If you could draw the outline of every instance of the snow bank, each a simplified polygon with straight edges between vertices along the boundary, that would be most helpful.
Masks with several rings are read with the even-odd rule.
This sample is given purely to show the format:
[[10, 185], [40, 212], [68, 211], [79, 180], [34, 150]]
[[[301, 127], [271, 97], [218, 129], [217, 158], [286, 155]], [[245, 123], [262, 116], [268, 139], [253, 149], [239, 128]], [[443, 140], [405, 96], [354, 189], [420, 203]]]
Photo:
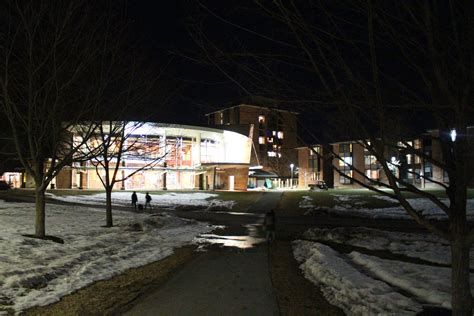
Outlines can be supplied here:
[[47, 205], [46, 229], [48, 234], [60, 237], [64, 240], [64, 244], [24, 237], [23, 234], [31, 234], [34, 229], [34, 205], [27, 203], [8, 203], [0, 200], [0, 309], [11, 308], [17, 312], [36, 305], [44, 305], [58, 301], [61, 297], [98, 280], [110, 278], [130, 268], [137, 267], [159, 260], [173, 253], [173, 249], [191, 243], [195, 236], [213, 229], [206, 224], [182, 219], [168, 215], [158, 215], [136, 214], [129, 212], [114, 211], [115, 228], [103, 228], [105, 221], [105, 211], [87, 207], [71, 206]]
[[[429, 233], [413, 233], [393, 232], [361, 227], [340, 227], [332, 229], [318, 228], [312, 228], [304, 233], [304, 238], [316, 241], [327, 241], [364, 248], [372, 250], [386, 250], [395, 254], [399, 254], [414, 258], [416, 258], [435, 263], [448, 265], [451, 264], [451, 257], [450, 246], [447, 241]], [[471, 251], [471, 267], [474, 268], [474, 251]]]
[[[214, 209], [215, 207], [220, 209], [224, 208], [229, 210], [237, 203], [234, 201], [225, 201], [214, 198], [219, 195], [209, 193], [197, 192], [189, 193], [181, 193], [150, 194], [152, 198], [151, 206], [164, 209], [174, 209], [179, 208], [183, 209], [183, 206], [202, 208], [206, 208], [212, 205]], [[106, 193], [97, 193], [99, 194], [87, 195], [56, 196], [50, 193], [50, 197], [57, 200], [76, 203], [94, 205], [105, 205]], [[131, 202], [131, 192], [116, 191], [118, 192], [112, 192], [112, 205], [130, 206]], [[138, 203], [145, 204], [145, 194], [137, 191]]]
[[361, 272], [336, 252], [330, 248], [322, 244], [304, 241], [296, 241], [294, 244], [294, 254], [296, 259], [301, 263], [300, 268], [303, 270], [305, 277], [314, 283], [320, 285], [322, 291], [327, 300], [345, 310], [346, 314], [357, 315], [380, 314], [415, 314], [423, 309], [421, 305], [407, 297], [404, 296], [388, 285], [383, 282], [376, 280]]
[[[353, 251], [349, 256], [354, 262], [364, 267], [369, 271], [382, 280], [414, 295], [420, 300], [447, 308], [451, 308], [451, 268], [436, 267], [382, 259], [376, 257], [364, 255]], [[474, 279], [471, 276], [471, 284]]]
[[[316, 242], [304, 241], [297, 241], [293, 244], [295, 258], [301, 263], [300, 267], [303, 271], [306, 278], [320, 286], [325, 297], [334, 304], [340, 307], [348, 314], [409, 314], [418, 312], [421, 307], [418, 302], [447, 308], [451, 308], [451, 269], [447, 267], [439, 267], [417, 264], [394, 260], [388, 260], [355, 252], [345, 255], [340, 254], [329, 247]], [[470, 283], [474, 285], [474, 277], [471, 273]], [[400, 291], [411, 297], [400, 295]]]
[[[336, 215], [353, 217], [389, 219], [413, 219], [407, 213], [403, 207], [399, 206], [380, 208], [364, 208], [363, 206], [366, 202], [358, 199], [362, 196], [354, 195], [334, 195], [336, 204], [333, 208], [317, 206], [315, 206], [312, 197], [308, 196], [303, 196], [302, 200], [298, 203], [300, 208], [310, 209], [314, 213], [322, 212]], [[427, 219], [447, 219], [447, 215], [432, 202], [430, 200], [423, 198], [412, 198], [407, 200], [414, 209], [421, 212]], [[474, 220], [474, 199], [467, 199], [467, 218], [470, 220]], [[372, 197], [394, 203], [398, 204], [398, 202], [388, 197], [374, 195]], [[444, 199], [443, 202], [448, 203]]]

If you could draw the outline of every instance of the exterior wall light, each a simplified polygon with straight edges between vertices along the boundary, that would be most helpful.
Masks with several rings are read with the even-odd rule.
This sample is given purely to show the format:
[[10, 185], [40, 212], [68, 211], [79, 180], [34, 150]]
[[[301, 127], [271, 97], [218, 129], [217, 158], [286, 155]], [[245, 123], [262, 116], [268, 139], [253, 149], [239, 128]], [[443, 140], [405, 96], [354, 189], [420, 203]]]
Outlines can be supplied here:
[[452, 129], [450, 133], [450, 136], [453, 143], [456, 139], [457, 134], [455, 129]]

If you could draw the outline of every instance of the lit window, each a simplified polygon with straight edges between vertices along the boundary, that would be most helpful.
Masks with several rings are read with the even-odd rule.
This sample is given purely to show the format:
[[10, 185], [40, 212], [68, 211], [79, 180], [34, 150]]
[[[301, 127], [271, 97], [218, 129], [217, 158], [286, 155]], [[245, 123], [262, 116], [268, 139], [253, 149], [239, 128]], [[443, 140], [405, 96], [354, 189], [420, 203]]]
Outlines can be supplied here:
[[268, 143], [273, 143], [273, 138], [272, 137], [268, 137], [267, 140]]
[[259, 115], [258, 120], [258, 121], [260, 124], [264, 124], [265, 122], [265, 116], [263, 115]]
[[259, 139], [259, 144], [265, 144], [265, 137], [264, 136], [260, 136]]
[[276, 131], [272, 131], [272, 136], [276, 136], [277, 134], [277, 132]]
[[412, 164], [412, 154], [407, 154], [406, 157], [407, 164]]
[[220, 124], [224, 124], [223, 123], [224, 119], [223, 121], [224, 116], [223, 112], [221, 112], [219, 113], [220, 117]]
[[282, 131], [278, 131], [277, 135], [278, 139], [283, 139], [284, 137], [284, 135]]
[[276, 157], [277, 156], [276, 152], [272, 151], [269, 151], [268, 153], [267, 151], [268, 157]]
[[279, 159], [280, 158], [282, 157], [282, 154], [280, 153], [277, 154]]

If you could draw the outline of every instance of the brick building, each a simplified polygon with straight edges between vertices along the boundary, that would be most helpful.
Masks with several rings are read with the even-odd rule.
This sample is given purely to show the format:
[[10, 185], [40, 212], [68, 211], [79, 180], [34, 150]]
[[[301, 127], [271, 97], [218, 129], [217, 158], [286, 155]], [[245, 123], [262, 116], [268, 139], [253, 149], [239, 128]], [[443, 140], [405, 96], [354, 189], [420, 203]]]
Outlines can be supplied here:
[[[299, 188], [306, 188], [320, 180], [326, 181], [331, 187], [342, 188], [361, 187], [356, 182], [343, 176], [334, 169], [336, 169], [361, 182], [370, 183], [365, 177], [383, 182], [387, 181], [385, 174], [376, 158], [357, 141], [346, 141], [329, 144], [330, 149], [323, 152], [322, 145], [313, 145], [314, 150], [321, 155], [316, 154], [307, 147], [298, 147], [299, 181]], [[444, 183], [449, 183], [448, 175], [443, 169], [418, 155], [414, 155], [404, 148], [403, 142], [399, 142], [398, 149], [387, 150], [384, 157], [389, 161], [394, 161], [396, 166], [392, 172], [397, 172], [399, 177], [406, 182], [422, 188], [437, 187], [435, 182]], [[440, 135], [438, 130], [430, 130], [414, 139], [405, 140], [410, 146], [437, 161], [443, 161], [442, 150], [439, 142], [435, 141]], [[474, 143], [474, 127], [470, 127], [467, 135], [469, 142]], [[471, 145], [471, 156], [474, 160], [474, 150]], [[470, 167], [470, 172], [474, 171], [474, 162]], [[354, 171], [356, 169], [361, 171], [365, 176]], [[474, 178], [469, 185], [474, 186]], [[332, 158], [337, 156], [341, 158]]]
[[221, 110], [206, 114], [210, 126], [214, 126], [225, 129], [237, 131], [250, 137], [253, 143], [251, 157], [250, 161], [251, 167], [261, 166], [263, 170], [274, 172], [280, 177], [291, 177], [290, 164], [296, 164], [297, 156], [295, 148], [297, 147], [297, 113], [290, 111], [267, 107], [248, 104], [239, 104]]
[[[229, 190], [246, 190], [248, 180], [251, 142], [250, 138], [235, 132], [212, 128], [183, 125], [155, 123], [146, 123], [127, 137], [126, 142], [147, 144], [137, 147], [156, 148], [147, 153], [137, 152], [128, 152], [121, 161], [119, 178], [127, 178], [124, 182], [117, 183], [116, 189], [132, 190], [191, 189], [212, 190], [216, 189]], [[104, 189], [97, 173], [104, 174], [104, 169], [100, 168], [96, 172], [96, 168], [89, 160], [63, 168], [51, 183], [50, 188], [65, 189], [77, 188], [84, 189]], [[152, 167], [133, 173], [154, 159], [160, 157]], [[89, 148], [94, 148], [94, 139], [92, 138]], [[27, 187], [33, 185], [26, 183]]]

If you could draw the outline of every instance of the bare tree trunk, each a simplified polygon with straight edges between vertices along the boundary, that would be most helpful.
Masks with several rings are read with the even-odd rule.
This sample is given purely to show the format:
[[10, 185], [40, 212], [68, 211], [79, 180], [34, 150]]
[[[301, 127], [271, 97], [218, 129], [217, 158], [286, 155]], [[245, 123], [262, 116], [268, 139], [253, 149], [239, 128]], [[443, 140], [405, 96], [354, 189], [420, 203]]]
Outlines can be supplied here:
[[452, 301], [453, 315], [472, 315], [472, 299], [470, 287], [470, 282], [469, 259], [470, 247], [464, 241], [464, 236], [461, 236], [461, 240], [457, 239], [451, 242], [452, 266], [452, 278], [451, 282], [452, 290]]
[[35, 219], [35, 236], [38, 238], [45, 238], [46, 234], [45, 233], [45, 190], [43, 186], [37, 186], [35, 193], [36, 218]]
[[106, 227], [113, 227], [112, 207], [112, 203], [111, 199], [112, 191], [113, 186], [106, 186]]
[[[451, 208], [452, 213], [451, 228], [452, 233], [451, 248], [452, 265], [451, 274], [452, 302], [453, 315], [472, 315], [472, 299], [470, 285], [470, 244], [466, 242], [466, 237], [468, 230], [466, 220], [466, 211], [465, 207], [460, 207], [454, 202], [455, 206]], [[455, 194], [454, 201], [461, 201], [466, 199], [465, 190], [456, 190]]]

